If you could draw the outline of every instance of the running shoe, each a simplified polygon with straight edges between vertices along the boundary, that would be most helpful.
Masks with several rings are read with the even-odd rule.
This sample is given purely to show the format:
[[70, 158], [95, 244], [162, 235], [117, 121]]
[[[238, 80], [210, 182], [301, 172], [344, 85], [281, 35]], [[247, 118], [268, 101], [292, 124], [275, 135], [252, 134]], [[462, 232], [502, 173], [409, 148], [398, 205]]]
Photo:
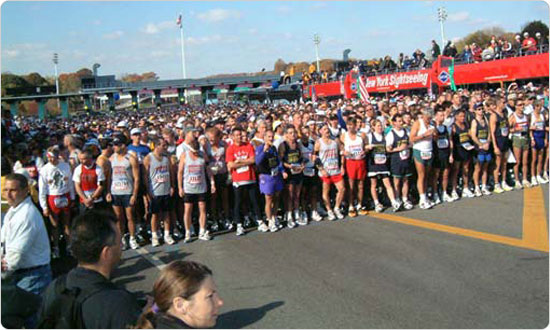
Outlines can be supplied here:
[[441, 204], [441, 198], [439, 194], [437, 193], [435, 193], [434, 196], [434, 202], [436, 205]]
[[225, 229], [231, 231], [233, 228], [234, 227], [232, 222], [228, 219], [225, 219], [224, 224]]
[[302, 220], [304, 221], [306, 225], [307, 225], [307, 224], [309, 220], [308, 213], [305, 211], [303, 211], [301, 215]]
[[483, 186], [481, 190], [483, 195], [487, 196], [491, 195], [491, 193], [487, 187], [485, 186]]
[[152, 246], [155, 247], [159, 246], [160, 244], [158, 237], [152, 237]]
[[129, 245], [131, 249], [135, 250], [139, 248], [139, 245], [135, 237], [130, 237], [129, 241]]
[[382, 204], [378, 203], [376, 203], [375, 206], [375, 212], [380, 213], [384, 211], [384, 206]]
[[462, 193], [463, 198], [464, 197], [471, 198], [475, 197], [474, 193], [472, 193], [472, 192], [469, 188], [465, 188]]
[[536, 180], [538, 179], [534, 176], [532, 176], [531, 182], [531, 186], [536, 186], [540, 183]]
[[460, 198], [456, 190], [453, 190], [451, 195], [452, 199], [451, 203], [452, 201], [456, 201], [460, 199]]
[[523, 187], [528, 188], [532, 187], [531, 186], [531, 185], [528, 180], [523, 180], [522, 183]]
[[[199, 240], [202, 240], [207, 241], [212, 239], [212, 238], [209, 233], [210, 232], [206, 230], [204, 231], [199, 233]], [[265, 224], [264, 225], [265, 227]]]
[[497, 183], [496, 185], [495, 183], [494, 191], [493, 189], [494, 193], [500, 194], [504, 192], [504, 190], [502, 189], [501, 185]]
[[236, 235], [239, 236], [244, 235], [245, 233], [242, 223], [241, 225], [240, 223], [238, 224], [237, 225]]
[[550, 180], [550, 179], [548, 175], [549, 174], [545, 172], [542, 177], [543, 177], [543, 178], [546, 182], [547, 184]]
[[406, 210], [410, 210], [414, 208], [413, 204], [408, 200], [404, 200], [403, 204], [403, 208]]
[[287, 221], [287, 227], [290, 229], [292, 229], [296, 227], [296, 223], [295, 222], [292, 218], [291, 216], [290, 216]]
[[297, 223], [301, 218], [301, 216], [299, 210], [294, 210], [294, 219]]
[[123, 236], [122, 241], [122, 249], [123, 251], [128, 250], [129, 246], [128, 247], [128, 243], [125, 236], [124, 238]]
[[482, 195], [482, 193], [479, 187], [476, 187], [475, 190], [474, 195], [475, 193], [475, 197], [481, 197]]
[[318, 222], [323, 220], [323, 217], [316, 211], [318, 210], [313, 210], [312, 212], [312, 216], [311, 216], [314, 221]]
[[249, 228], [251, 225], [251, 221], [249, 216], [247, 215], [245, 215], [244, 218], [244, 224], [243, 224], [245, 228]]
[[336, 220], [336, 217], [333, 211], [332, 210], [328, 210], [327, 215], [329, 221], [333, 221]]
[[419, 208], [422, 209], [427, 209], [431, 208], [430, 203], [429, 205], [428, 201], [421, 201], [419, 204]]
[[339, 209], [338, 207], [334, 209], [334, 213], [339, 220], [341, 220], [345, 218], [345, 216], [341, 213], [340, 208]]
[[361, 209], [361, 205], [360, 204], [356, 204], [355, 207], [356, 212], [357, 212], [358, 214]]
[[273, 233], [274, 232], [278, 231], [279, 229], [276, 223], [276, 222], [275, 218], [271, 218], [269, 221], [269, 231]]
[[259, 221], [258, 224], [258, 231], [261, 232], [267, 232], [269, 229], [267, 225], [266, 225], [264, 221]]
[[549, 182], [545, 179], [546, 178], [540, 176], [539, 174], [537, 177], [537, 182], [538, 180], [539, 184], [545, 184]]
[[173, 231], [173, 235], [171, 236], [177, 240], [183, 239], [184, 238], [184, 234], [176, 227]]
[[308, 221], [307, 212], [303, 211], [301, 215], [296, 221], [296, 223], [300, 226], [304, 226], [308, 224]]
[[192, 239], [190, 233], [188, 232], [185, 236], [184, 240], [183, 241], [184, 243], [188, 243], [192, 241]]
[[513, 188], [508, 185], [504, 180], [502, 184], [502, 189], [507, 192], [514, 190]]
[[328, 215], [328, 214], [323, 208], [320, 203], [318, 203], [317, 210], [317, 211], [320, 215], [324, 217]]
[[516, 181], [514, 189], [515, 188], [517, 190], [519, 190], [523, 188], [522, 184], [518, 181], [520, 180]]
[[359, 215], [365, 216], [368, 215], [368, 210], [366, 206], [362, 206], [359, 211], [358, 210]]
[[355, 217], [357, 216], [357, 212], [354, 207], [349, 207], [348, 212], [348, 216], [351, 217]]
[[219, 225], [217, 220], [214, 220], [210, 227], [210, 229], [214, 232], [220, 231], [219, 230]]
[[401, 203], [400, 203], [397, 201], [393, 201], [392, 204], [393, 210], [394, 212], [398, 212], [401, 207]]
[[172, 245], [176, 243], [174, 239], [173, 239], [171, 235], [165, 235], [164, 240], [165, 243], [169, 245]]
[[195, 229], [193, 225], [191, 225], [190, 230], [190, 235], [192, 236], [196, 236], [196, 234]]

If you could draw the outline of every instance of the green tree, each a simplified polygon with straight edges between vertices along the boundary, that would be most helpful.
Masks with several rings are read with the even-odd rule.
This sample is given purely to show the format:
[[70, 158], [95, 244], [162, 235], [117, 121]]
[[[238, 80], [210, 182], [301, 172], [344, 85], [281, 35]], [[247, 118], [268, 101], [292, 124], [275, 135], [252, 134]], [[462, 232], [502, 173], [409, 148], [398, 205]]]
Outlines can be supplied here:
[[535, 37], [536, 32], [540, 32], [544, 38], [547, 38], [549, 33], [549, 28], [546, 24], [539, 20], [535, 21], [534, 21], [526, 23], [522, 28], [522, 29], [521, 33], [528, 32], [530, 37]]
[[454, 43], [459, 53], [461, 52], [466, 44], [470, 45], [474, 43], [483, 48], [488, 46], [492, 36], [500, 37], [506, 34], [506, 31], [500, 27], [489, 27], [489, 28], [478, 30], [469, 34], [463, 38]]
[[14, 74], [8, 73], [2, 73], [1, 76], [1, 95], [4, 96], [9, 96], [7, 95], [6, 94], [6, 88], [11, 88], [28, 87], [30, 86], [28, 82], [22, 77]]
[[25, 76], [23, 76], [23, 80], [24, 78], [26, 82], [27, 81], [30, 86], [41, 86], [48, 85], [48, 83], [39, 73], [33, 72], [35, 73], [31, 73]]

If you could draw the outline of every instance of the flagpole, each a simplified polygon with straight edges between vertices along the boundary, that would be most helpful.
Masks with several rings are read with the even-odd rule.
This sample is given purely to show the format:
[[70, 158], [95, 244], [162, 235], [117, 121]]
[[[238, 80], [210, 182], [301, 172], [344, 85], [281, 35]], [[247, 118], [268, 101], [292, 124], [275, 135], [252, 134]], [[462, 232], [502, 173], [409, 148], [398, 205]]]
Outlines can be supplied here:
[[[185, 56], [184, 38], [183, 33], [183, 25], [181, 21], [180, 24], [180, 30], [181, 46], [182, 64], [182, 71], [183, 79], [186, 79], [186, 75]], [[181, 13], [180, 16], [181, 17], [182, 17]]]

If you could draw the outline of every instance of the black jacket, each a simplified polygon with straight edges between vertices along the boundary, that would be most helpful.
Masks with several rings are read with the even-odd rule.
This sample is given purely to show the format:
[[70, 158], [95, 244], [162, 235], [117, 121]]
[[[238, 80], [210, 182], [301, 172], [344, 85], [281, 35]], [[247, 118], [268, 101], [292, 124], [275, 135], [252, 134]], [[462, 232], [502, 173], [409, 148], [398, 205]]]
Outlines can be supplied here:
[[181, 320], [173, 316], [167, 314], [161, 313], [157, 313], [159, 314], [155, 314], [154, 324], [156, 329], [192, 329], [188, 325]]
[[[103, 290], [89, 297], [82, 305], [82, 317], [84, 322], [85, 328], [111, 329], [118, 328], [127, 328], [134, 326], [141, 312], [141, 309], [135, 297], [129, 292], [122, 288], [112, 285], [113, 289], [109, 289]], [[75, 287], [82, 288], [89, 287], [95, 284], [105, 282], [110, 282], [103, 275], [95, 271], [79, 267], [73, 269], [67, 274], [66, 287], [70, 289]], [[43, 303], [42, 314], [52, 304], [55, 298], [55, 281], [53, 281], [46, 290], [43, 297]]]

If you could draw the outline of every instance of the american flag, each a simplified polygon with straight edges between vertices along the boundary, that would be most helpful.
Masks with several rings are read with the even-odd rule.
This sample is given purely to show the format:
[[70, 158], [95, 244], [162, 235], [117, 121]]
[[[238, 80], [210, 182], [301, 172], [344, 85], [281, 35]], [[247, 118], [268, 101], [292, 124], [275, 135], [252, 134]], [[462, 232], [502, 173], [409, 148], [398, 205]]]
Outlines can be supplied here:
[[315, 89], [315, 87], [313, 86], [311, 87], [312, 101], [313, 103], [317, 103], [317, 95]]
[[360, 73], [358, 71], [357, 76], [357, 94], [360, 99], [364, 102], [369, 102], [369, 94], [365, 83], [361, 77]]
[[176, 23], [181, 29], [182, 25], [182, 15], [180, 14], [177, 19]]

